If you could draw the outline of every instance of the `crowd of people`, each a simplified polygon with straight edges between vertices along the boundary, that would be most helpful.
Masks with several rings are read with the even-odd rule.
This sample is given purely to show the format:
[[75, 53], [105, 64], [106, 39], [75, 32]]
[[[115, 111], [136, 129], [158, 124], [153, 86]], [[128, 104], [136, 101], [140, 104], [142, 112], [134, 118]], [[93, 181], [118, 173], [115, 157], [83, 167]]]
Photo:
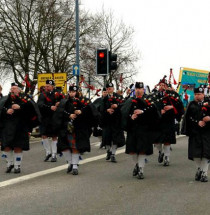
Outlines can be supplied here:
[[125, 97], [119, 92], [114, 93], [114, 87], [113, 83], [108, 83], [102, 91], [102, 96], [93, 101], [83, 96], [78, 87], [73, 85], [69, 87], [68, 95], [64, 95], [60, 90], [57, 90], [53, 80], [47, 80], [45, 86], [40, 92], [37, 103], [32, 98], [32, 97], [23, 93], [16, 83], [11, 84], [10, 94], [4, 96], [1, 94], [2, 88], [0, 85], [0, 136], [1, 148], [7, 162], [6, 173], [11, 173], [14, 168], [14, 173], [20, 173], [23, 156], [23, 151], [28, 151], [30, 148], [30, 134], [35, 127], [39, 126], [41, 138], [46, 154], [43, 162], [57, 162], [57, 154], [62, 154], [68, 164], [67, 173], [72, 173], [74, 176], [79, 174], [78, 167], [80, 156], [83, 152], [91, 152], [90, 135], [99, 136], [101, 140], [100, 148], [105, 147], [107, 151], [106, 160], [117, 164], [116, 152], [118, 148], [125, 146], [125, 153], [131, 155], [134, 161], [134, 165], [132, 175], [140, 179], [145, 179], [144, 170], [146, 161], [148, 156], [153, 154], [153, 149], [156, 148], [159, 153], [157, 160], [166, 167], [170, 165], [171, 144], [176, 144], [177, 125], [182, 119], [182, 126], [181, 130], [182, 134], [189, 136], [188, 159], [195, 161], [196, 167], [195, 181], [208, 182], [207, 174], [210, 157], [210, 129], [209, 100], [204, 94], [204, 87], [199, 87], [194, 89], [194, 100], [189, 103], [185, 112], [184, 107], [179, 95], [163, 77], [149, 95], [145, 93], [143, 82], [136, 82], [133, 89], [128, 89]]

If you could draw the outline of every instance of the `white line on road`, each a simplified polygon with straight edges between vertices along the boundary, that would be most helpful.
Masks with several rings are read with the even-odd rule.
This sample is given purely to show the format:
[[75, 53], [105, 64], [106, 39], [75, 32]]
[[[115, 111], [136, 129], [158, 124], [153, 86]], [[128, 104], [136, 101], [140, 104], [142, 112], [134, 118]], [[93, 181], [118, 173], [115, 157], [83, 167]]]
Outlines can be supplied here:
[[[12, 179], [6, 181], [0, 182], [0, 188], [15, 184], [21, 182], [32, 179], [49, 174], [57, 172], [62, 170], [67, 169], [67, 164], [53, 168], [47, 170], [41, 171], [27, 175]], [[102, 154], [102, 155], [97, 156], [85, 159], [85, 160], [80, 161], [80, 165], [84, 164], [98, 160], [102, 159], [106, 157], [106, 154]], [[124, 148], [117, 151], [116, 154], [120, 154], [126, 151], [125, 150]]]

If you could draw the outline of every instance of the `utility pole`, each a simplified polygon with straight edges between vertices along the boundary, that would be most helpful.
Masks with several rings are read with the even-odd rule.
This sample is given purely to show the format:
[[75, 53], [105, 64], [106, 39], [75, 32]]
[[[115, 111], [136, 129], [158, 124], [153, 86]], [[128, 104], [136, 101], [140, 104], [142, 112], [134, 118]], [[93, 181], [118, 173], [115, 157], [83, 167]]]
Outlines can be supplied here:
[[80, 66], [79, 51], [79, 0], [75, 0], [75, 4], [76, 20], [76, 63], [79, 69], [79, 73], [77, 73], [77, 86], [79, 86], [79, 80]]

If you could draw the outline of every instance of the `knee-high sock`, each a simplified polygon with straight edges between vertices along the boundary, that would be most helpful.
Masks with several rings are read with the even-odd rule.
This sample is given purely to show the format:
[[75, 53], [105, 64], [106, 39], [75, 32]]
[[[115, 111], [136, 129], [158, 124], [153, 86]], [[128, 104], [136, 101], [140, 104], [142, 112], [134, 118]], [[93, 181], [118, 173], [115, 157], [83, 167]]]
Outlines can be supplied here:
[[21, 164], [23, 155], [22, 151], [21, 153], [15, 153], [14, 151], [14, 164], [15, 168], [18, 168]]
[[138, 155], [138, 166], [143, 169], [142, 170], [142, 172], [145, 165], [145, 161], [146, 155]]
[[57, 153], [57, 140], [52, 140], [51, 143], [52, 153], [52, 157], [55, 157]]
[[72, 159], [73, 169], [78, 169], [79, 158], [79, 154], [78, 153], [76, 154], [77, 153], [72, 153]]
[[108, 151], [109, 151], [111, 147], [108, 145], [106, 145], [107, 152]]
[[133, 154], [132, 157], [135, 163], [138, 163], [138, 155], [137, 154]]
[[193, 158], [194, 161], [197, 169], [200, 168], [201, 170], [201, 159], [199, 158]]
[[14, 161], [13, 152], [11, 149], [11, 151], [5, 152], [4, 153], [6, 157], [7, 165], [8, 168], [10, 165], [14, 165]]
[[42, 140], [44, 148], [46, 152], [46, 155], [51, 154], [51, 149], [50, 144], [48, 138]]
[[102, 136], [98, 136], [98, 139], [101, 143], [102, 141]]
[[111, 151], [114, 156], [116, 154], [117, 146], [118, 145], [112, 145], [112, 147]]
[[201, 163], [201, 168], [205, 175], [206, 174], [207, 175], [209, 163], [208, 164], [208, 159], [204, 158], [202, 158]]
[[162, 152], [162, 144], [155, 144], [156, 147], [159, 152]]
[[168, 157], [170, 156], [170, 145], [164, 145], [163, 148], [164, 155]]
[[66, 151], [64, 151], [62, 152], [65, 159], [70, 166], [72, 163], [72, 154], [70, 150]]

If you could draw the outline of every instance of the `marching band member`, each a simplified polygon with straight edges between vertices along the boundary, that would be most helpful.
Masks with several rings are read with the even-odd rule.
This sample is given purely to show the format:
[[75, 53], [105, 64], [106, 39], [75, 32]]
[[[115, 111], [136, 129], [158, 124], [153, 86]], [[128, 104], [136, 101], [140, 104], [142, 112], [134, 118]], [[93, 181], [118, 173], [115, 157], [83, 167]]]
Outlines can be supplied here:
[[182, 133], [189, 136], [188, 145], [188, 159], [192, 160], [195, 162], [197, 170], [196, 169], [195, 179], [196, 181], [207, 182], [208, 180], [207, 174], [208, 170], [210, 155], [210, 105], [209, 100], [205, 101], [204, 94], [204, 90], [202, 87], [194, 88], [194, 101], [190, 102], [186, 110], [183, 122]]
[[124, 104], [121, 110], [122, 114], [122, 118], [123, 128], [127, 131], [126, 146], [126, 153], [132, 155], [136, 165], [135, 166], [133, 172], [133, 176], [137, 176], [138, 179], [144, 179], [144, 169], [146, 156], [153, 154], [153, 144], [154, 138], [152, 126], [157, 122], [160, 117], [160, 115], [156, 107], [153, 102], [150, 102], [147, 98], [144, 93], [144, 86], [143, 82], [136, 82], [135, 87], [135, 96], [128, 99]]
[[58, 151], [63, 153], [64, 157], [68, 164], [67, 174], [68, 173], [72, 172], [73, 175], [78, 175], [78, 169], [79, 159], [80, 153], [89, 152], [91, 151], [90, 144], [90, 136], [92, 131], [91, 129], [96, 122], [99, 116], [97, 110], [93, 104], [91, 104], [90, 100], [83, 98], [79, 98], [81, 99], [75, 97], [78, 90], [78, 86], [69, 86], [69, 95], [68, 99], [63, 99], [60, 103], [56, 112], [53, 118], [54, 125], [54, 129], [58, 130]]
[[[43, 145], [45, 149], [46, 153], [46, 156], [44, 160], [45, 162], [49, 160], [51, 157], [51, 162], [56, 162], [57, 160], [56, 156], [57, 152], [57, 131], [53, 130], [53, 127], [52, 118], [55, 112], [60, 101], [60, 100], [65, 97], [59, 92], [57, 92], [56, 93], [54, 80], [47, 80], [46, 82], [45, 89], [40, 94], [37, 102], [42, 116], [42, 122], [40, 127], [40, 131], [42, 138]], [[50, 143], [48, 137], [52, 137], [52, 141]]]
[[157, 127], [158, 137], [156, 141], [155, 145], [159, 152], [158, 161], [160, 163], [164, 162], [163, 163], [164, 166], [169, 166], [170, 158], [170, 152], [171, 144], [176, 144], [176, 138], [175, 131], [176, 133], [175, 119], [179, 122], [184, 112], [183, 104], [178, 94], [173, 90], [172, 89], [168, 90], [167, 82], [165, 78], [167, 76], [163, 76], [165, 77], [159, 82], [159, 89], [154, 93], [150, 95], [150, 98], [153, 99], [161, 114], [161, 118]]
[[29, 134], [35, 126], [39, 125], [40, 119], [40, 115], [39, 110], [36, 104], [33, 100], [23, 93], [22, 94], [20, 89], [16, 83], [12, 83], [9, 95], [4, 97], [0, 101], [0, 111], [1, 131], [2, 137], [1, 142], [1, 148], [4, 152], [6, 158], [7, 164], [7, 168], [6, 173], [10, 173], [14, 167], [14, 173], [21, 173], [21, 166], [23, 155], [23, 151], [29, 151]]
[[100, 112], [101, 112], [102, 116], [102, 121], [101, 119], [102, 125], [102, 133], [103, 143], [107, 149], [107, 153], [106, 160], [110, 160], [111, 158], [111, 162], [115, 163], [117, 162], [115, 156], [116, 151], [118, 147], [121, 147], [125, 145], [125, 139], [123, 131], [121, 127], [121, 114], [120, 109], [123, 101], [123, 97], [118, 95], [114, 92], [114, 84], [110, 83], [106, 85], [106, 86], [108, 94], [106, 97], [104, 97]]

